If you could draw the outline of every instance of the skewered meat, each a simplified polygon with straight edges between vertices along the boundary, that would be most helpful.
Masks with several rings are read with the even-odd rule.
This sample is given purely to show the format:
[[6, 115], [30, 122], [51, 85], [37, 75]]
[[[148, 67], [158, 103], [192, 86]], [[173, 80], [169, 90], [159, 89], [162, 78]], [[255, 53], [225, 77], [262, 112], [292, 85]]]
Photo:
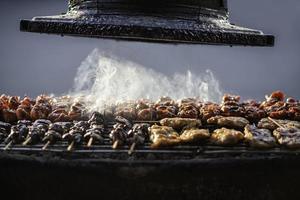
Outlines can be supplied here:
[[174, 106], [163, 105], [156, 107], [157, 117], [158, 120], [166, 118], [169, 118], [176, 117], [177, 113], [177, 108]]
[[206, 123], [209, 118], [220, 115], [221, 113], [221, 109], [219, 105], [217, 104], [211, 103], [207, 103], [203, 105], [200, 109], [200, 116], [203, 121], [204, 122]]
[[29, 97], [25, 97], [21, 102], [21, 103], [18, 107], [16, 111], [16, 113], [18, 120], [31, 120], [31, 116], [30, 115], [33, 104], [32, 106], [32, 102]]
[[74, 146], [78, 146], [82, 144], [84, 140], [84, 136], [86, 132], [89, 127], [89, 123], [86, 121], [80, 121], [76, 123], [75, 123], [73, 127], [71, 127], [71, 130], [63, 135], [62, 138], [64, 140], [68, 142], [69, 144], [68, 150], [70, 151], [72, 150]]
[[244, 128], [249, 122], [248, 120], [242, 117], [229, 117], [217, 116], [209, 119], [207, 121], [208, 124], [218, 125], [220, 127], [226, 127], [236, 129], [240, 129], [238, 130], [244, 129]]
[[11, 129], [11, 125], [9, 123], [5, 123], [0, 121], [0, 142], [2, 142], [9, 134]]
[[209, 138], [210, 136], [209, 130], [205, 129], [200, 129], [192, 128], [194, 129], [185, 130], [180, 136], [181, 143], [185, 143], [183, 144], [190, 143], [196, 143], [201, 142]]
[[152, 121], [156, 120], [157, 116], [156, 110], [152, 108], [147, 108], [140, 110], [137, 115], [137, 120], [144, 121]]
[[141, 145], [145, 143], [145, 142], [149, 140], [149, 131], [150, 125], [145, 123], [140, 123], [142, 124], [135, 124], [132, 129], [128, 132], [128, 143], [132, 144], [135, 143], [137, 145]]
[[44, 95], [40, 95], [42, 96], [37, 97], [36, 102], [32, 109], [30, 113], [30, 115], [33, 121], [34, 120], [43, 119], [47, 119], [49, 114], [51, 113], [52, 109], [52, 108], [49, 101], [50, 99], [50, 98]]
[[193, 118], [197, 119], [199, 116], [198, 108], [195, 105], [191, 104], [183, 104], [179, 107], [179, 111], [177, 115], [177, 116], [183, 118]]
[[251, 147], [258, 148], [271, 148], [275, 146], [276, 146], [276, 141], [274, 137], [272, 135], [271, 131], [267, 129], [260, 129], [258, 128], [254, 125], [247, 125], [245, 128], [244, 132], [245, 134], [245, 140], [249, 143]]
[[[272, 131], [276, 129], [279, 126], [277, 125], [273, 122], [267, 118], [264, 118], [260, 120], [258, 124], [258, 128], [268, 129]], [[283, 126], [287, 127], [291, 127], [300, 128], [300, 122], [296, 121], [286, 120], [276, 120], [277, 122]]]
[[121, 116], [117, 116], [115, 119], [117, 123], [116, 125], [120, 127], [119, 124], [123, 125], [123, 128], [127, 130], [128, 131], [132, 128], [133, 124], [132, 126], [132, 122], [125, 118]]
[[98, 112], [94, 112], [90, 118], [88, 122], [89, 122], [89, 124], [93, 123], [98, 124], [105, 124], [105, 120], [104, 116], [100, 113]]
[[235, 145], [237, 144], [244, 139], [244, 136], [242, 132], [232, 129], [222, 128], [221, 129], [217, 129], [213, 132], [211, 136], [211, 140], [214, 144], [218, 145], [227, 146]]
[[137, 118], [137, 114], [136, 105], [134, 102], [127, 102], [129, 103], [124, 103], [117, 105], [115, 112], [115, 116], [121, 116], [129, 120], [135, 120]]
[[75, 121], [84, 120], [86, 117], [86, 110], [83, 104], [79, 102], [75, 102], [74, 105], [73, 103], [68, 114], [69, 118], [73, 121]]
[[159, 98], [161, 99], [157, 99], [159, 100], [155, 103], [156, 107], [159, 106], [175, 106], [175, 102], [172, 98], [164, 96], [162, 97]]
[[172, 127], [174, 129], [178, 131], [181, 131], [183, 129], [197, 128], [201, 126], [201, 121], [197, 119], [181, 118], [164, 118], [166, 119], [162, 119], [160, 122], [161, 125], [166, 126]]
[[16, 112], [15, 110], [7, 109], [3, 109], [2, 112], [3, 117], [4, 121], [8, 123], [12, 123], [17, 122], [17, 117]]
[[150, 127], [150, 140], [152, 141], [151, 148], [158, 148], [171, 146], [175, 146], [179, 144], [180, 144], [180, 140], [179, 135], [173, 128], [167, 126], [163, 126], [153, 125], [154, 126]]
[[17, 124], [19, 125], [12, 126], [10, 134], [9, 134], [5, 140], [6, 145], [7, 144], [11, 142], [13, 143], [11, 144], [19, 144], [25, 141], [26, 138], [29, 132], [29, 128], [26, 125], [22, 124]]
[[13, 110], [16, 110], [20, 104], [20, 98], [16, 96], [11, 96], [10, 98], [9, 96], [8, 103], [8, 107]]
[[273, 133], [276, 138], [277, 139], [279, 144], [284, 146], [288, 148], [300, 148], [300, 129], [293, 127], [288, 127], [286, 128], [277, 128]]
[[49, 130], [45, 135], [42, 141], [47, 143], [48, 142], [50, 143], [48, 144], [53, 144], [57, 143], [57, 142], [62, 140], [62, 135], [54, 130]]
[[113, 144], [117, 144], [113, 146], [115, 147], [113, 148], [117, 148], [120, 145], [124, 145], [127, 141], [127, 130], [126, 125], [118, 123], [118, 124], [115, 125], [113, 130], [111, 131], [109, 136], [111, 139]]
[[223, 96], [223, 100], [221, 105], [221, 112], [223, 116], [244, 116], [245, 112], [245, 110], [243, 106], [239, 103], [240, 99], [240, 96], [237, 96], [226, 94]]
[[97, 125], [95, 121], [94, 124], [92, 124], [90, 129], [87, 130], [85, 136], [84, 134], [84, 138], [88, 144], [88, 146], [90, 146], [94, 143], [95, 144], [103, 144], [104, 142], [104, 137], [103, 137], [105, 130], [103, 126], [104, 125]]

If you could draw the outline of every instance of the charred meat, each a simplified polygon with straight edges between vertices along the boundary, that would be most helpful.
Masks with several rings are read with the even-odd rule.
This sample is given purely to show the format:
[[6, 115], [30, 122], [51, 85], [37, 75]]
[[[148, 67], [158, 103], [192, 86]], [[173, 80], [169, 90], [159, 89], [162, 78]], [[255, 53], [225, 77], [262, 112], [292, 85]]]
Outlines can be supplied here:
[[217, 129], [212, 133], [211, 138], [212, 143], [223, 146], [230, 146], [235, 145], [242, 141], [244, 138], [244, 136], [242, 132], [232, 129], [222, 128], [221, 129]]
[[266, 129], [260, 129], [258, 128], [254, 125], [247, 125], [245, 128], [244, 132], [245, 134], [245, 138], [246, 142], [248, 142], [251, 147], [258, 148], [271, 148], [275, 146], [276, 146], [276, 141], [274, 137], [273, 138], [272, 133], [270, 130]]

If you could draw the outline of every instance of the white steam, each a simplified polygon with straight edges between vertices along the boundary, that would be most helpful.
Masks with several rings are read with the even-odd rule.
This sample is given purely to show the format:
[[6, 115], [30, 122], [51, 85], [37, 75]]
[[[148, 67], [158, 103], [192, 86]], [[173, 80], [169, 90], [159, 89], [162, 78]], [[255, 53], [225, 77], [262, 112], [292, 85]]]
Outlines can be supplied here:
[[198, 97], [205, 101], [211, 101], [218, 102], [221, 97], [221, 92], [219, 84], [215, 78], [211, 71], [207, 70], [204, 74], [195, 74], [189, 71], [184, 74], [175, 73], [171, 78], [163, 74], [144, 67], [132, 62], [115, 58], [104, 54], [95, 49], [82, 63], [78, 70], [74, 83], [74, 90], [71, 94], [80, 95], [91, 104], [90, 109], [97, 110], [102, 110], [108, 102], [113, 103], [130, 100], [145, 99], [156, 100], [162, 96], [168, 96], [174, 99], [179, 99], [187, 97]]

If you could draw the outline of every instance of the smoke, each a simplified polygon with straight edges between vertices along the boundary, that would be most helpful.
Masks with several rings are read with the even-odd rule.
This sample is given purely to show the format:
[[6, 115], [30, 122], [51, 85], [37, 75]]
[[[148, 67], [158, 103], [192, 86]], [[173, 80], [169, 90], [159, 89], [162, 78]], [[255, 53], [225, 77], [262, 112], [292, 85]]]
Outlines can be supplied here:
[[219, 83], [215, 78], [212, 72], [208, 70], [204, 73], [200, 74], [196, 74], [188, 71], [184, 74], [175, 73], [173, 76], [169, 77], [163, 74], [129, 61], [117, 58], [95, 49], [82, 63], [77, 72], [72, 93], [72, 95], [78, 95], [85, 99], [91, 105], [90, 109], [97, 110], [102, 110], [108, 103], [114, 103], [131, 100], [135, 100], [144, 98], [152, 100], [156, 100], [162, 96], [168, 96], [174, 99], [179, 99], [187, 97], [198, 97], [203, 100], [217, 102], [220, 100], [222, 93], [220, 89]]

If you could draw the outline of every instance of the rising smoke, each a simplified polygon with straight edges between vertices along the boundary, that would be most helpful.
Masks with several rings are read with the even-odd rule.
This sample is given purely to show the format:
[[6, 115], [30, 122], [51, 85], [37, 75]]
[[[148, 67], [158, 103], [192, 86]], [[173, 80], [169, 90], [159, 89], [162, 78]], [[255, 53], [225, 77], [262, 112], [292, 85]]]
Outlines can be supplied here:
[[208, 70], [204, 73], [200, 74], [196, 74], [188, 71], [184, 74], [175, 73], [173, 76], [169, 77], [163, 74], [130, 61], [117, 58], [99, 51], [98, 49], [95, 49], [82, 63], [77, 72], [72, 93], [84, 97], [86, 101], [90, 102], [93, 110], [102, 110], [107, 103], [113, 103], [131, 100], [144, 99], [156, 100], [162, 96], [168, 96], [174, 99], [179, 99], [187, 97], [198, 97], [203, 100], [217, 102], [220, 100], [222, 93], [218, 82], [215, 78], [212, 72]]

